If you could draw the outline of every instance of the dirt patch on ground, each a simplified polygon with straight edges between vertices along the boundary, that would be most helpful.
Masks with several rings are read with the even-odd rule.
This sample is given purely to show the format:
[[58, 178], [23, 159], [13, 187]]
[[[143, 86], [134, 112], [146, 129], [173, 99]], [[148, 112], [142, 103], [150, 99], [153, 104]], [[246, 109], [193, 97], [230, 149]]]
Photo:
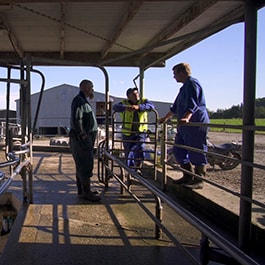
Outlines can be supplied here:
[[[240, 192], [241, 178], [241, 164], [234, 169], [226, 171], [222, 170], [216, 165], [214, 169], [208, 165], [207, 174], [208, 179], [223, 186], [232, 190], [236, 192]], [[253, 198], [265, 204], [265, 169], [254, 168], [253, 173]], [[209, 139], [215, 144], [220, 144], [229, 142], [234, 141], [242, 141], [242, 134], [220, 132], [216, 133], [217, 132], [209, 132]], [[256, 135], [255, 138], [254, 163], [260, 164], [260, 165], [264, 166], [265, 148], [265, 135]]]
[[[214, 167], [214, 170], [209, 164], [207, 170], [207, 176], [208, 180], [212, 181], [236, 192], [240, 192], [241, 178], [241, 165], [237, 166], [235, 169], [226, 171], [221, 169], [217, 166]], [[253, 198], [265, 204], [265, 170], [263, 169], [254, 168], [253, 187]], [[209, 132], [209, 140], [215, 144], [228, 143], [232, 141], [242, 141], [242, 135], [237, 133], [215, 132]], [[256, 135], [255, 138], [254, 163], [256, 163], [265, 166], [265, 135]], [[5, 154], [4, 150], [0, 150], [0, 162], [6, 161]], [[2, 168], [1, 171], [8, 171], [8, 168]], [[44, 165], [47, 167], [49, 165]]]

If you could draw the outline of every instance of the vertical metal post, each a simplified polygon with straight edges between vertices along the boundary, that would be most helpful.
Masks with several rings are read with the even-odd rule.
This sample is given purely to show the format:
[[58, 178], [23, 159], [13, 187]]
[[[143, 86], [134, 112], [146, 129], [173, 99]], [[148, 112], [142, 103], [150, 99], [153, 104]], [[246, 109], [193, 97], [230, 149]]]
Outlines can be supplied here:
[[[10, 83], [8, 80], [7, 85], [6, 102], [6, 123], [5, 128], [6, 150], [6, 154], [11, 151], [12, 151], [10, 147], [10, 142], [13, 140], [8, 137], [10, 137], [9, 128], [9, 119], [10, 101]], [[9, 81], [11, 78], [11, 70], [8, 66], [7, 71], [7, 77]]]
[[[22, 144], [25, 144], [26, 142], [26, 124], [27, 126], [26, 117], [26, 90], [25, 85], [23, 82], [20, 87], [20, 114], [21, 120], [22, 140]], [[21, 62], [20, 79], [23, 80], [24, 80], [24, 64], [22, 60]]]
[[29, 189], [29, 203], [32, 204], [33, 202], [33, 171], [32, 164], [30, 164], [27, 169], [28, 173]]
[[[256, 54], [257, 32], [257, 12], [255, 4], [255, 1], [250, 0], [246, 0], [245, 13], [245, 48], [244, 71], [244, 95], [243, 102], [244, 106], [243, 119], [243, 126], [255, 126], [255, 94], [256, 86], [255, 88], [256, 78]], [[239, 236], [239, 247], [246, 252], [250, 250], [251, 228], [251, 203], [241, 198], [240, 201]], [[254, 150], [254, 141], [255, 131], [247, 130], [243, 128], [243, 133], [242, 160], [244, 161], [253, 162]], [[241, 195], [252, 199], [253, 174], [253, 167], [244, 165], [242, 165], [241, 176]]]
[[139, 80], [140, 94], [140, 98], [143, 98], [144, 96], [144, 68], [140, 67]]
[[32, 129], [31, 122], [31, 104], [30, 100], [31, 96], [30, 82], [30, 59], [28, 55], [26, 57], [26, 82], [27, 80], [25, 95], [26, 93], [26, 111], [28, 130], [27, 132], [28, 140], [30, 139], [31, 127]]
[[[156, 204], [156, 217], [160, 222], [161, 224], [162, 222], [162, 212], [163, 208], [161, 203], [161, 199], [159, 197], [155, 196]], [[156, 239], [160, 239], [162, 236], [162, 231], [160, 227], [156, 224], [155, 227], [155, 237]]]
[[[105, 132], [106, 136], [105, 143], [105, 149], [108, 153], [109, 151], [109, 119], [111, 116], [110, 100], [109, 95], [109, 79], [108, 74], [105, 68], [101, 66], [98, 66], [102, 71], [105, 77]], [[105, 179], [104, 177], [106, 187], [108, 186], [109, 174], [109, 170], [108, 172], [107, 167], [105, 167], [105, 171], [103, 172], [104, 168], [103, 170], [104, 165], [103, 163], [106, 163], [108, 166], [108, 159], [106, 159], [104, 158], [104, 154], [102, 154], [103, 158], [102, 162], [102, 174], [105, 174]]]
[[160, 162], [162, 166], [162, 190], [165, 191], [167, 190], [167, 185], [166, 187], [167, 181], [167, 166], [165, 162], [167, 155], [167, 143], [166, 145], [167, 137], [167, 124], [165, 123], [163, 123], [162, 128], [161, 144], [161, 157]]
[[105, 77], [105, 121], [106, 143], [106, 150], [109, 150], [109, 118], [111, 115], [109, 114], [111, 114], [109, 94], [109, 81], [108, 74], [105, 68], [101, 66], [98, 66], [102, 71]]
[[27, 83], [26, 90], [26, 106], [27, 126], [28, 130], [27, 131], [27, 139], [30, 143], [30, 156], [31, 164], [33, 164], [32, 149], [32, 128], [31, 109], [31, 66], [30, 57], [27, 53], [26, 60], [26, 79]]

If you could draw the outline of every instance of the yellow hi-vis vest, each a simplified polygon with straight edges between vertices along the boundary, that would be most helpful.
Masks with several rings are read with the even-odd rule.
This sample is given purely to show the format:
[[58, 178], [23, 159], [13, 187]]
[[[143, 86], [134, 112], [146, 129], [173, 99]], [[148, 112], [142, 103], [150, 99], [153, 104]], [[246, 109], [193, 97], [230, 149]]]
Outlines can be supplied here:
[[[131, 135], [132, 131], [133, 121], [134, 112], [126, 111], [125, 111], [121, 113], [121, 117], [123, 122], [122, 129], [122, 134], [126, 135], [127, 136]], [[148, 119], [148, 115], [147, 111], [143, 111], [143, 112], [138, 111], [139, 125], [139, 132], [144, 132], [148, 130], [148, 123], [147, 125]], [[128, 100], [124, 100], [121, 102], [125, 105], [130, 105], [130, 104]], [[142, 104], [145, 100], [146, 99], [141, 99], [138, 104]]]

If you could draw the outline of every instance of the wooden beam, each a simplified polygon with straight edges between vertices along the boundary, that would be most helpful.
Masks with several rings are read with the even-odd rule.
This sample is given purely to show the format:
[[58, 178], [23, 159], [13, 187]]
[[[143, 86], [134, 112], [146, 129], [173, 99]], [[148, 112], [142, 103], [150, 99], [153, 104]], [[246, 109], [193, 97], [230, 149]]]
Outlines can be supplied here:
[[64, 58], [65, 42], [65, 4], [62, 2], [60, 6], [61, 6], [61, 26], [60, 43], [60, 58], [62, 59]]
[[[184, 12], [183, 12], [181, 16], [178, 15], [152, 39], [146, 46], [150, 46], [161, 42], [168, 39], [177, 32], [179, 31], [194, 20], [195, 18], [199, 16], [212, 6], [218, 2], [217, 0], [201, 0], [199, 1], [198, 1]], [[143, 57], [148, 53], [145, 53], [141, 56]]]
[[197, 34], [197, 33], [192, 34], [184, 39], [171, 49], [166, 52], [160, 59], [153, 62], [155, 64], [157, 64], [161, 61], [159, 60], [164, 61], [196, 44], [210, 36], [222, 30], [231, 25], [231, 21], [234, 20], [233, 24], [243, 22], [244, 20], [244, 5], [241, 5], [240, 7], [230, 12], [230, 13], [215, 21], [210, 25], [209, 26], [209, 31], [204, 33], [199, 32], [201, 33]]
[[106, 43], [101, 53], [102, 55], [102, 59], [104, 59], [111, 48], [119, 37], [127, 25], [133, 18], [140, 8], [144, 1], [135, 1], [131, 2], [127, 12], [125, 12], [122, 18], [116, 27], [109, 39]]
[[9, 39], [12, 46], [14, 50], [18, 55], [21, 58], [25, 57], [24, 56], [24, 51], [22, 49], [20, 44], [12, 30], [8, 24], [6, 19], [5, 19], [3, 15], [1, 16], [0, 17], [0, 22], [1, 28], [2, 30], [6, 30]]

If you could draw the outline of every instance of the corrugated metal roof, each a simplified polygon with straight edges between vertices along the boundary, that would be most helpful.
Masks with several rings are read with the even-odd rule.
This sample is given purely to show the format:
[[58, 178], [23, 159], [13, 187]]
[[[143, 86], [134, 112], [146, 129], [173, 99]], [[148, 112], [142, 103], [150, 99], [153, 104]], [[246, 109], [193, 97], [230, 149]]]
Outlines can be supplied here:
[[[155, 0], [143, 1], [62, 1], [11, 1], [7, 2], [0, 0], [0, 62], [5, 63], [18, 63], [28, 53], [31, 57], [31, 65], [46, 64], [63, 65], [67, 61], [73, 65], [132, 66], [163, 66], [165, 60], [175, 55], [211, 35], [233, 24], [243, 21], [246, 1], [221, 1], [211, 0], [189, 1], [180, 0], [162, 1]], [[256, 1], [258, 9], [264, 6], [264, 1]]]

